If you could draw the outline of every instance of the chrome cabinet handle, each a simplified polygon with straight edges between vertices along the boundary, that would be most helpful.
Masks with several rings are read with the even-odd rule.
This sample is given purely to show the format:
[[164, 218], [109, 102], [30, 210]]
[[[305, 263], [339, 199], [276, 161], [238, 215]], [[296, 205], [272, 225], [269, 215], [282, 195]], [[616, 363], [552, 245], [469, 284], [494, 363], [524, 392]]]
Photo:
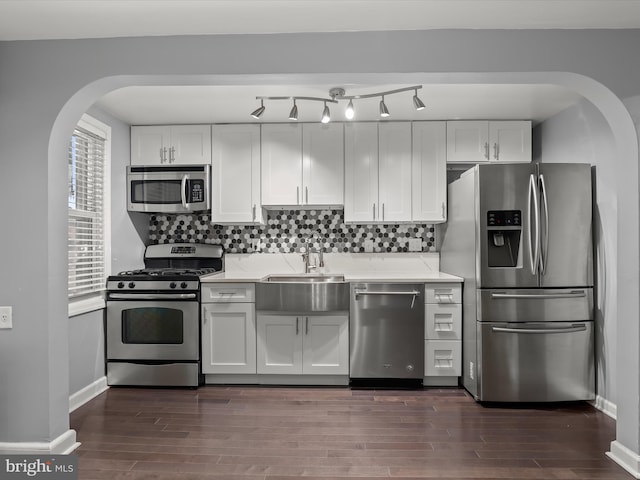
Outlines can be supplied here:
[[442, 202], [442, 219], [446, 218], [445, 217], [445, 204], [446, 203]]
[[306, 333], [304, 334], [308, 335], [309, 333], [309, 319], [310, 318], [306, 317]]
[[374, 222], [376, 218], [376, 205], [377, 204], [373, 203], [373, 218]]
[[296, 337], [299, 333], [299, 319], [300, 318], [296, 317]]
[[163, 153], [163, 149], [161, 146], [159, 150], [159, 154], [160, 162], [163, 163], [164, 161]]
[[305, 203], [307, 204], [309, 203], [308, 196], [308, 187], [305, 187]]
[[171, 147], [170, 152], [169, 164], [175, 162], [175, 147]]
[[499, 146], [497, 142], [495, 143], [494, 144], [494, 159], [497, 160], [499, 159]]
[[252, 208], [252, 221], [255, 221], [256, 219], [256, 205], [254, 204]]
[[357, 290], [357, 288], [354, 292], [356, 297], [359, 296], [371, 296], [394, 295], [405, 295], [420, 296], [420, 292], [415, 290], [411, 291], [397, 291], [399, 292], [391, 291], [381, 291], [377, 292], [373, 291]]
[[545, 334], [568, 333], [574, 333], [584, 331], [586, 330], [586, 326], [583, 324], [578, 325], [573, 325], [572, 327], [562, 328], [556, 328], [534, 329], [525, 328], [521, 329], [516, 328], [492, 327], [493, 332], [509, 333], [526, 334]]
[[300, 192], [299, 191], [299, 187], [296, 187], [296, 204], [299, 204], [300, 203], [299, 196]]
[[386, 220], [385, 219], [385, 203], [382, 203], [382, 221]]
[[489, 159], [489, 143], [487, 142], [486, 141], [484, 146], [485, 150], [485, 157], [488, 161]]

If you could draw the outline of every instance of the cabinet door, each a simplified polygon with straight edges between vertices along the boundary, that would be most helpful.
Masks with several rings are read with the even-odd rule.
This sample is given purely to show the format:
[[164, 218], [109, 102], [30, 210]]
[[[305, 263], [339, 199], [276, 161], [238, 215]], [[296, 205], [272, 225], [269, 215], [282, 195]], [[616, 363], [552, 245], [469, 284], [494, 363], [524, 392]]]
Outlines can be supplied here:
[[447, 126], [447, 162], [452, 163], [479, 163], [489, 161], [489, 142], [488, 121], [448, 121]]
[[287, 315], [278, 315], [258, 314], [257, 319], [257, 374], [302, 374], [302, 317]]
[[362, 223], [375, 221], [378, 207], [378, 125], [374, 123], [354, 123], [345, 125], [345, 190], [344, 207], [345, 223]]
[[532, 144], [531, 121], [501, 121], [499, 122], [489, 122], [489, 140], [491, 149], [490, 158], [493, 161], [508, 162], [531, 162], [532, 158]]
[[379, 213], [376, 220], [386, 223], [411, 220], [411, 122], [391, 122], [379, 124]]
[[214, 374], [243, 374], [256, 373], [256, 347], [255, 306], [251, 303], [220, 303], [216, 304], [203, 304], [202, 309], [202, 372]]
[[425, 377], [434, 376], [449, 376], [456, 377], [461, 375], [462, 360], [461, 349], [461, 342], [457, 340], [425, 340]]
[[211, 164], [211, 125], [180, 125], [171, 127], [171, 145], [169, 155], [169, 161], [173, 164]]
[[299, 124], [274, 124], [262, 126], [262, 205], [299, 205], [302, 201], [302, 132]]
[[261, 222], [260, 187], [260, 125], [213, 125], [212, 130], [212, 221], [221, 224], [248, 224]]
[[302, 203], [313, 205], [343, 205], [344, 201], [344, 132], [342, 123], [332, 123], [328, 124], [303, 124], [303, 194]]
[[131, 156], [130, 161], [131, 165], [157, 165], [164, 164], [169, 162], [170, 135], [170, 127], [166, 126], [131, 126]]
[[422, 222], [442, 222], [446, 221], [446, 122], [413, 122], [412, 142], [413, 146], [412, 157], [412, 220]]
[[338, 375], [349, 375], [349, 350], [348, 317], [344, 315], [320, 315], [316, 316], [304, 316], [303, 359], [303, 374]]

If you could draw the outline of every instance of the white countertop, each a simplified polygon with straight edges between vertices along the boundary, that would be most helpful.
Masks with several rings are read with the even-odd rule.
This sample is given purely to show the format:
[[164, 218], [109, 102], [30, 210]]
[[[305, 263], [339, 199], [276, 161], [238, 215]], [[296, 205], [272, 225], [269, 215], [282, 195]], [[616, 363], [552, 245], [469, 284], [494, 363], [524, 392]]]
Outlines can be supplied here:
[[[409, 273], [403, 272], [353, 272], [351, 273], [331, 273], [334, 274], [343, 274], [346, 282], [367, 282], [422, 283], [462, 282], [463, 278], [442, 272]], [[244, 282], [250, 283], [263, 281], [270, 273], [263, 274], [243, 272], [222, 272], [203, 277], [200, 282], [205, 283]], [[281, 276], [282, 273], [275, 273]]]
[[[435, 253], [391, 253], [387, 254], [324, 254], [325, 267], [318, 272], [312, 273], [331, 275], [344, 275], [346, 282], [366, 282], [423, 283], [462, 282], [463, 278], [439, 271], [439, 255]], [[238, 282], [260, 282], [270, 275], [296, 275], [305, 271], [300, 254], [228, 254], [225, 258], [225, 271], [203, 277], [201, 281], [205, 283]]]

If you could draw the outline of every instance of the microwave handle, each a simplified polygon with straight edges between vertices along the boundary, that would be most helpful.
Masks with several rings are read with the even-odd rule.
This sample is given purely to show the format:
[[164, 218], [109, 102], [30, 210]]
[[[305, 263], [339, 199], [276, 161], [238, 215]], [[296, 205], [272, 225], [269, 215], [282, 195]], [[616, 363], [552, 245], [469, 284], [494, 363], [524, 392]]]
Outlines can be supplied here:
[[187, 195], [186, 190], [188, 178], [188, 174], [184, 174], [182, 178], [181, 185], [181, 198], [182, 204], [185, 209], [189, 207], [188, 206], [186, 195]]

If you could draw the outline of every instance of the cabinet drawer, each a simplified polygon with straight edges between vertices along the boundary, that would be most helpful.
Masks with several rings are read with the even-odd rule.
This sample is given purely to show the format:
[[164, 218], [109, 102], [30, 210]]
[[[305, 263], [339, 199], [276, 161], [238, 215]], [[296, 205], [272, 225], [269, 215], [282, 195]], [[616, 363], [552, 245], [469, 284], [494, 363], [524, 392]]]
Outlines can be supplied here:
[[457, 283], [449, 283], [445, 284], [427, 284], [425, 287], [425, 303], [432, 303], [436, 304], [441, 303], [461, 303], [461, 285]]
[[449, 303], [444, 303], [440, 304], [427, 304], [425, 307], [425, 339], [432, 340], [458, 340], [462, 338], [462, 308], [461, 304]]
[[456, 340], [425, 340], [425, 376], [461, 376], [461, 342]]
[[255, 302], [255, 285], [252, 283], [214, 283], [210, 284], [202, 284], [201, 289], [203, 303], [212, 302], [226, 302], [249, 303]]

